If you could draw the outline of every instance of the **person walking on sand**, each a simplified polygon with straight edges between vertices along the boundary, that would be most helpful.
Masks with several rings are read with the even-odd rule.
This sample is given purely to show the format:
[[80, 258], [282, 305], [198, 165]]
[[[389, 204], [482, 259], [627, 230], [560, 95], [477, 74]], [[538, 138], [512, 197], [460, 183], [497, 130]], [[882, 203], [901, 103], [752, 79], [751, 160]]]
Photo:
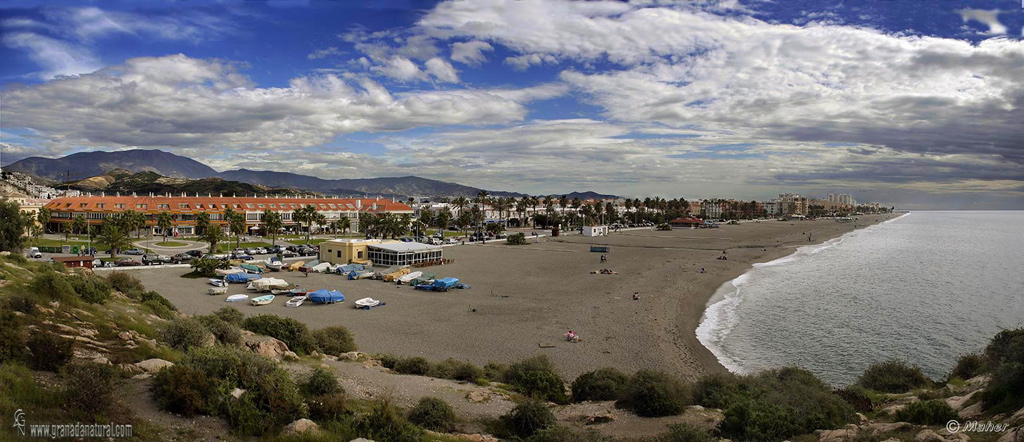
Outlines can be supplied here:
[[636, 301], [640, 299], [639, 294], [639, 292], [635, 292], [632, 296], [632, 300]]

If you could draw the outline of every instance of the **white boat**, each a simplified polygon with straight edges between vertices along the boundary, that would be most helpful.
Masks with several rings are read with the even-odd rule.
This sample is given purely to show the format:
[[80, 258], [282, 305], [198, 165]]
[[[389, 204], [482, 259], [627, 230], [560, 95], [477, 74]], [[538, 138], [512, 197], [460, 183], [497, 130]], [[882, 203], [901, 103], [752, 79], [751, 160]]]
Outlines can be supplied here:
[[273, 295], [265, 295], [254, 298], [252, 298], [251, 302], [253, 306], [258, 306], [270, 304], [276, 297]]
[[227, 282], [223, 279], [211, 278], [208, 283], [216, 287], [225, 287], [227, 286]]
[[225, 301], [228, 302], [243, 302], [249, 299], [249, 295], [243, 294], [237, 294], [235, 295], [231, 295], [227, 297]]
[[424, 274], [420, 271], [416, 271], [411, 273], [404, 275], [398, 278], [398, 284], [406, 284], [414, 279], [418, 278]]
[[268, 258], [264, 261], [264, 265], [269, 269], [273, 271], [280, 271], [284, 264], [282, 261], [272, 258]]
[[231, 267], [233, 268], [225, 269], [216, 269], [215, 272], [218, 276], [225, 276], [229, 274], [240, 273], [244, 273], [244, 270], [240, 268], [236, 267]]
[[364, 298], [355, 301], [355, 308], [370, 308], [375, 307], [379, 305], [381, 301], [372, 298], [368, 297]]
[[253, 280], [247, 286], [248, 290], [263, 291], [282, 290], [287, 289], [290, 285], [288, 282], [277, 278], [261, 278], [263, 279]]
[[212, 287], [208, 289], [208, 294], [211, 295], [221, 295], [226, 294], [227, 290], [227, 287]]
[[306, 296], [295, 296], [286, 302], [286, 307], [298, 307], [302, 305], [306, 300]]
[[314, 266], [310, 269], [314, 272], [323, 273], [329, 270], [331, 266], [331, 264], [329, 263], [321, 263]]

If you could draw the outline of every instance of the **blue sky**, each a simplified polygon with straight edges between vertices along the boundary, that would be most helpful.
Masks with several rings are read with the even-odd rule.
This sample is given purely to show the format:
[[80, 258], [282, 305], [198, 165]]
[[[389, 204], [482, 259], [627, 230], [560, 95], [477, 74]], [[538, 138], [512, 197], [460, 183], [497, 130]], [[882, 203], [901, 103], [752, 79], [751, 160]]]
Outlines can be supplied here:
[[449, 2], [420, 1], [350, 2], [0, 2], [0, 81], [4, 89], [0, 131], [0, 160], [4, 165], [28, 156], [60, 156], [77, 151], [158, 148], [196, 158], [220, 170], [242, 168], [288, 171], [333, 178], [416, 175], [493, 189], [551, 195], [586, 189], [629, 196], [766, 198], [784, 191], [814, 196], [832, 192], [913, 208], [1024, 208], [1024, 14], [1018, 1], [793, 1], [729, 0], [609, 2], [481, 0]]

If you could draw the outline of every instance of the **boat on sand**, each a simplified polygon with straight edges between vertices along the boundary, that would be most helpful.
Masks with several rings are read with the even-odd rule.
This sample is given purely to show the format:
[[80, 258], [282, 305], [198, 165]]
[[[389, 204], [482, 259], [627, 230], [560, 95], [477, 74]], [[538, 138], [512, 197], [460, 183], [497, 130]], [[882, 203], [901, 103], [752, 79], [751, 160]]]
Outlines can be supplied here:
[[293, 308], [301, 306], [308, 298], [305, 296], [295, 296], [286, 302], [286, 307], [291, 307]]
[[243, 294], [237, 294], [235, 295], [231, 295], [227, 297], [225, 301], [228, 302], [243, 302], [249, 299], [249, 295]]
[[368, 298], [363, 298], [355, 301], [355, 308], [368, 309], [375, 307], [381, 304], [381, 300], [376, 300], [370, 297], [366, 297]]
[[273, 295], [265, 295], [253, 298], [252, 298], [251, 302], [253, 306], [258, 306], [270, 304], [276, 297]]

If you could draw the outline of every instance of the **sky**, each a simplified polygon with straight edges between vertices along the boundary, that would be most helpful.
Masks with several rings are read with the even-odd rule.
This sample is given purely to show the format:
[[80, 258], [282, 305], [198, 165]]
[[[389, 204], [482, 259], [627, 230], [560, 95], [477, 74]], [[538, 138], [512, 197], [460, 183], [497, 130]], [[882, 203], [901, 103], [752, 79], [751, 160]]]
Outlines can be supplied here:
[[1024, 209], [1024, 5], [1017, 0], [942, 1], [716, 0], [619, 2], [546, 0], [371, 1], [194, 1], [49, 2], [0, 0], [0, 162], [7, 164], [29, 156], [57, 157], [80, 151], [154, 148], [192, 157], [220, 171], [239, 168], [293, 172], [331, 179], [414, 175], [490, 189], [549, 195], [588, 190], [631, 197], [766, 199], [785, 191], [816, 197], [835, 192], [908, 209]]

